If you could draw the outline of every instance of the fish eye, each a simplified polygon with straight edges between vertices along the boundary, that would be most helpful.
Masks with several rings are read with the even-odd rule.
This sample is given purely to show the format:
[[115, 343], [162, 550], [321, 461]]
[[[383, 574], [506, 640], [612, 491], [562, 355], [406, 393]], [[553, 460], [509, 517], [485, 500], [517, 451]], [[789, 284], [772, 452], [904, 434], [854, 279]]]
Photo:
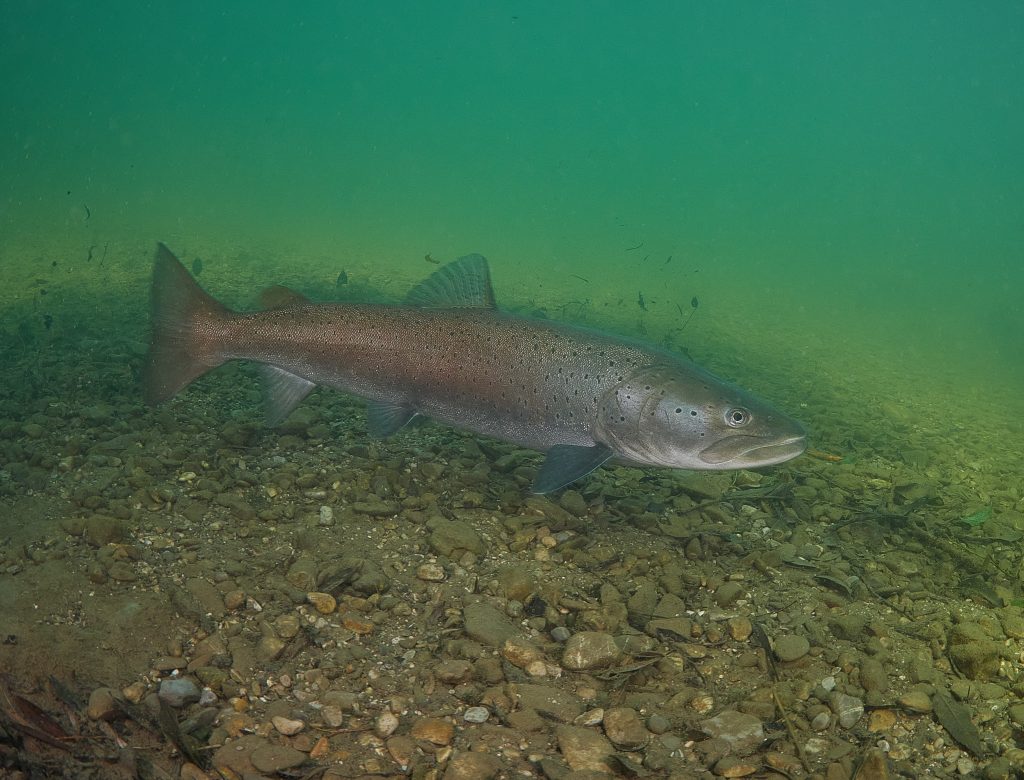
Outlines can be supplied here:
[[746, 409], [739, 407], [730, 408], [726, 413], [725, 418], [726, 423], [731, 427], [742, 427], [747, 425], [751, 419], [751, 413]]

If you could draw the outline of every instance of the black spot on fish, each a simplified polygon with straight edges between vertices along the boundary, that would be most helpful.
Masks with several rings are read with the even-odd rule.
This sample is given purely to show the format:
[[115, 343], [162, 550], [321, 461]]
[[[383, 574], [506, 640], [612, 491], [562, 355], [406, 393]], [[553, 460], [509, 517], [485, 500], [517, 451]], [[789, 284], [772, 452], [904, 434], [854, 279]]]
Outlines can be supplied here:
[[343, 286], [348, 284], [348, 276], [345, 270], [341, 270], [336, 279], [335, 286], [338, 287]]
[[203, 269], [203, 262], [200, 257], [197, 256], [194, 260], [192, 264], [192, 274], [197, 277], [200, 275]]
[[695, 295], [691, 300], [691, 307], [694, 309], [698, 308], [699, 304], [699, 300]]
[[45, 329], [49, 331], [52, 326], [53, 322], [53, 317], [49, 314], [44, 314], [42, 318]]
[[648, 311], [647, 310], [646, 302], [642, 292], [638, 292], [638, 298], [637, 302], [639, 307], [644, 311]]

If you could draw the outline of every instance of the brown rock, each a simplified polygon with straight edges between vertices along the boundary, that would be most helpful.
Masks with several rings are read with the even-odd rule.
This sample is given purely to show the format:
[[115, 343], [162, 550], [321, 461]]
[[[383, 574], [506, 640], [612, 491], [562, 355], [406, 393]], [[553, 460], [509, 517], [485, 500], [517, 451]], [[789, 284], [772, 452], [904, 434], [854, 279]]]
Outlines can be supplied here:
[[863, 760], [857, 773], [857, 780], [890, 780], [892, 774], [889, 769], [889, 762], [884, 752], [879, 749], [872, 749], [867, 752]]
[[528, 640], [520, 636], [514, 636], [507, 639], [502, 646], [502, 656], [511, 663], [521, 669], [526, 669], [532, 662], [543, 661], [544, 655], [537, 646]]
[[447, 684], [452, 685], [467, 681], [472, 676], [473, 666], [468, 661], [462, 660], [449, 660], [441, 663], [436, 666], [434, 670], [435, 675], [438, 679]]
[[347, 629], [357, 634], [363, 635], [372, 633], [374, 629], [373, 623], [358, 613], [348, 612], [341, 616], [341, 624]]
[[606, 736], [618, 747], [627, 750], [635, 750], [646, 744], [648, 733], [635, 709], [627, 707], [615, 707], [607, 710], [604, 714], [603, 725]]
[[417, 749], [415, 740], [408, 736], [404, 735], [399, 735], [387, 739], [386, 746], [388, 752], [394, 761], [404, 770], [410, 766]]
[[448, 745], [454, 737], [454, 727], [450, 722], [437, 718], [421, 718], [414, 723], [410, 733], [413, 738], [427, 741], [440, 746]]
[[576, 670], [583, 670], [607, 667], [619, 659], [621, 652], [612, 635], [602, 632], [583, 631], [573, 635], [567, 640], [563, 654], [562, 663], [565, 668]]
[[315, 591], [311, 591], [306, 594], [307, 601], [321, 614], [330, 614], [335, 611], [337, 604], [336, 599], [331, 594]]
[[444, 780], [493, 780], [501, 769], [501, 762], [494, 756], [486, 753], [476, 752], [462, 752], [455, 755], [451, 760], [444, 774]]
[[233, 611], [240, 608], [245, 604], [246, 598], [244, 591], [237, 589], [226, 592], [223, 599], [225, 608], [230, 611]]
[[114, 719], [119, 713], [119, 709], [116, 702], [116, 694], [112, 689], [105, 687], [100, 687], [92, 691], [89, 697], [87, 712], [88, 717], [93, 720], [101, 720], [108, 721]]
[[609, 740], [599, 733], [589, 728], [565, 725], [558, 725], [555, 732], [560, 751], [571, 769], [578, 771], [582, 770], [609, 773], [613, 772], [606, 760], [616, 751]]
[[742, 758], [730, 756], [726, 756], [721, 759], [714, 765], [713, 770], [714, 774], [721, 777], [730, 778], [737, 778], [750, 776], [757, 772], [760, 768], [760, 763], [747, 758]]
[[877, 733], [885, 733], [891, 730], [896, 724], [896, 715], [894, 711], [890, 709], [879, 709], [870, 711], [868, 721], [868, 730]]

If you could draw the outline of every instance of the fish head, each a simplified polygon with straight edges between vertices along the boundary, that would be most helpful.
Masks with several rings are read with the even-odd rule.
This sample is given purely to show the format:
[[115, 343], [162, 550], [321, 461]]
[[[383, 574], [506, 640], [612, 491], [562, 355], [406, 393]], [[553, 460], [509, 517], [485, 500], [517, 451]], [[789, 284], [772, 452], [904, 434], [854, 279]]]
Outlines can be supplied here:
[[676, 365], [657, 365], [642, 369], [620, 383], [601, 398], [594, 439], [607, 445], [620, 457], [638, 464], [697, 470], [724, 470], [754, 468], [781, 463], [800, 455], [806, 449], [806, 432], [800, 424], [752, 395], [692, 364], [682, 363]]

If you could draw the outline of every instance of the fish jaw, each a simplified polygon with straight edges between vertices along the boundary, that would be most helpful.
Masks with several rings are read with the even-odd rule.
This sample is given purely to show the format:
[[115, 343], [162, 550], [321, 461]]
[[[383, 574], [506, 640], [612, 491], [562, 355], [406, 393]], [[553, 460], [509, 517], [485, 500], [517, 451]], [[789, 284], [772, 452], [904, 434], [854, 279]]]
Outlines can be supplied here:
[[786, 438], [766, 440], [759, 437], [739, 435], [722, 439], [699, 452], [698, 456], [703, 468], [709, 470], [749, 469], [780, 464], [796, 458], [806, 450], [807, 443], [805, 434], [801, 432]]

